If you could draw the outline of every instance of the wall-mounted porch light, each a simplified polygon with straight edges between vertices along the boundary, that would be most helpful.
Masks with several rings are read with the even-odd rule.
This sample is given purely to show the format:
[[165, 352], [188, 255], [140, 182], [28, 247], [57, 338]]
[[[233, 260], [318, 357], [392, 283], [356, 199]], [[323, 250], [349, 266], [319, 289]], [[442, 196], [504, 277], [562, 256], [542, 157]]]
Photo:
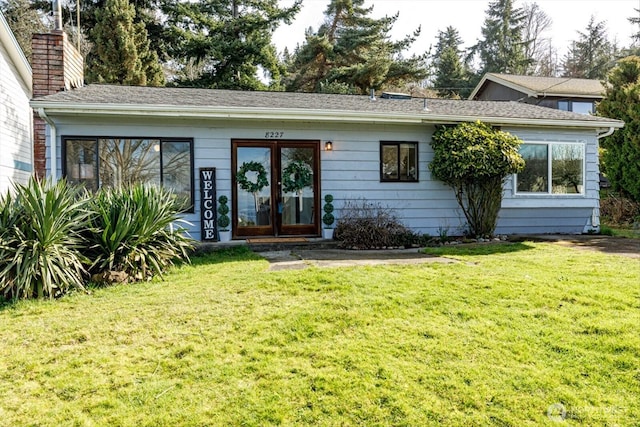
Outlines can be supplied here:
[[332, 141], [326, 141], [325, 144], [325, 151], [332, 151], [333, 149], [333, 145]]

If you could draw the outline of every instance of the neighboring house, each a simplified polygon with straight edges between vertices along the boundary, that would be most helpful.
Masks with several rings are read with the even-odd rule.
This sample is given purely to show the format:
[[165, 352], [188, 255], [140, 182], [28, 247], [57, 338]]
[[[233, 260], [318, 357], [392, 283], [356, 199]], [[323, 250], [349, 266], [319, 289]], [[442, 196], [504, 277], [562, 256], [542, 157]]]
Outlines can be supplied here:
[[515, 134], [525, 141], [521, 151], [527, 162], [525, 172], [507, 179], [497, 233], [582, 233], [599, 227], [597, 138], [624, 125], [620, 121], [512, 102], [370, 98], [365, 96], [272, 92], [242, 92], [221, 90], [90, 85], [34, 99], [30, 104], [48, 120], [47, 175], [62, 177], [91, 188], [133, 181], [161, 183], [191, 202], [192, 208], [186, 215], [193, 238], [206, 240], [214, 237], [211, 220], [215, 219], [215, 196], [228, 195], [234, 239], [258, 236], [321, 235], [322, 196], [332, 193], [338, 219], [346, 201], [360, 199], [394, 208], [400, 219], [415, 231], [436, 235], [439, 229], [449, 229], [450, 234], [460, 233], [466, 227], [452, 189], [432, 178], [428, 166], [434, 157], [430, 142], [436, 125], [481, 120]]
[[478, 84], [468, 99], [475, 100], [515, 101], [584, 114], [592, 114], [595, 110], [595, 103], [603, 99], [605, 90], [601, 82], [597, 80], [562, 77], [543, 77], [487, 73]]
[[25, 183], [31, 174], [33, 161], [32, 112], [28, 102], [32, 96], [32, 85], [31, 68], [26, 58], [1, 12], [0, 13], [0, 195], [5, 193], [11, 186], [12, 182]]

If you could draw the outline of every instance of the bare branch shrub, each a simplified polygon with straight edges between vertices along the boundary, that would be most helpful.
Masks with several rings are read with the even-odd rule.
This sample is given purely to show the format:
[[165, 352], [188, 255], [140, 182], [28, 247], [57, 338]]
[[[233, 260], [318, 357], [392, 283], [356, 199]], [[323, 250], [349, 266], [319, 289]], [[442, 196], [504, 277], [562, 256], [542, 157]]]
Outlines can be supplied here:
[[339, 247], [354, 249], [377, 249], [404, 246], [413, 242], [415, 235], [410, 229], [403, 225], [396, 215], [393, 209], [378, 203], [369, 202], [363, 198], [354, 200], [348, 200], [342, 208], [334, 235], [335, 239], [339, 241]]
[[640, 203], [639, 203], [615, 193], [609, 193], [608, 195], [600, 200], [600, 213], [603, 220], [609, 224], [615, 226], [630, 226], [637, 222], [640, 222]]

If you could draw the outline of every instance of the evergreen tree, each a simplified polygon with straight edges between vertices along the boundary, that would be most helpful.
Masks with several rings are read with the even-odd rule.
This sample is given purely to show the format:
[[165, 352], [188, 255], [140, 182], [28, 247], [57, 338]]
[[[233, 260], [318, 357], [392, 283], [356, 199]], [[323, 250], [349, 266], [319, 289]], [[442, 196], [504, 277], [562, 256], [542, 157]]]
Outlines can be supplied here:
[[438, 40], [432, 62], [434, 70], [434, 87], [440, 97], [452, 98], [467, 97], [471, 91], [470, 78], [471, 73], [463, 58], [464, 53], [459, 47], [464, 43], [455, 27], [448, 26], [445, 31], [438, 31]]
[[164, 76], [156, 52], [149, 49], [149, 43], [146, 30], [143, 23], [134, 23], [135, 10], [128, 0], [107, 0], [104, 8], [96, 12], [96, 25], [91, 32], [92, 38], [95, 43], [95, 50], [87, 57], [87, 81], [95, 82], [117, 83], [127, 85], [139, 85], [160, 86], [164, 84]]
[[629, 22], [635, 26], [636, 26], [636, 28], [635, 32], [632, 36], [632, 37], [636, 42], [640, 42], [640, 9], [633, 9], [636, 11], [637, 15], [634, 17], [630, 17], [628, 18]]
[[31, 62], [32, 45], [31, 47], [32, 35], [35, 33], [41, 33], [47, 31], [47, 27], [44, 23], [40, 14], [30, 2], [29, 0], [8, 0], [0, 2], [0, 8], [16, 39], [27, 59]]
[[605, 97], [597, 106], [597, 115], [623, 120], [625, 124], [624, 128], [616, 130], [612, 135], [603, 139], [601, 144], [604, 149], [603, 159], [603, 169], [613, 188], [640, 203], [640, 57], [632, 56], [620, 60], [607, 76], [607, 86]]
[[525, 15], [523, 9], [514, 7], [514, 0], [495, 0], [489, 4], [483, 26], [481, 30], [483, 38], [471, 49], [480, 56], [480, 75], [490, 72], [518, 74], [525, 74], [533, 61], [532, 58], [526, 56], [526, 46], [528, 42], [522, 39], [525, 23]]
[[608, 39], [605, 21], [596, 22], [594, 17], [592, 16], [587, 26], [585, 33], [578, 31], [579, 39], [573, 43], [563, 62], [564, 76], [569, 77], [592, 79], [604, 79], [607, 73], [614, 64], [615, 52], [615, 47]]
[[419, 34], [419, 29], [397, 42], [391, 41], [390, 32], [399, 15], [377, 19], [369, 17], [374, 7], [364, 8], [364, 0], [331, 0], [325, 12], [325, 22], [315, 33], [311, 28], [307, 30], [305, 43], [296, 49], [292, 63], [289, 69], [290, 75], [287, 81], [287, 90], [314, 92], [366, 93], [371, 90], [423, 79], [426, 75], [423, 58], [415, 55], [409, 58], [402, 58], [402, 52], [409, 48]]
[[[289, 23], [300, 8], [300, 0], [296, 1], [290, 8], [279, 8], [277, 0], [203, 0], [199, 2], [186, 2], [178, 0], [170, 0], [164, 6], [168, 27], [168, 44], [170, 56], [177, 62], [179, 72], [174, 83], [178, 85], [247, 90], [266, 89], [267, 85], [260, 80], [258, 73], [261, 69], [272, 83], [271, 87], [277, 89], [283, 70], [271, 39], [274, 30], [282, 23]], [[201, 65], [200, 74], [192, 77], [181, 73], [188, 62]]]
[[[167, 48], [166, 43], [165, 30], [160, 18], [162, 15], [161, 6], [162, 0], [130, 0], [130, 4], [135, 8], [134, 24], [143, 23], [147, 32], [147, 37], [150, 43], [150, 49], [157, 52], [163, 61], [167, 59], [166, 52]], [[106, 7], [107, 0], [83, 0], [79, 2], [71, 0], [62, 9], [63, 21], [66, 28], [70, 25], [74, 27], [77, 26], [77, 5], [80, 4], [80, 30], [81, 44], [86, 40], [91, 44], [96, 45], [91, 35], [91, 30], [95, 27], [97, 22], [96, 13]], [[51, 4], [52, 0], [30, 0], [34, 6], [43, 14], [50, 14], [52, 5]], [[77, 29], [74, 28], [71, 32], [65, 28], [66, 31], [75, 38]], [[86, 50], [84, 46], [80, 46], [83, 52]]]

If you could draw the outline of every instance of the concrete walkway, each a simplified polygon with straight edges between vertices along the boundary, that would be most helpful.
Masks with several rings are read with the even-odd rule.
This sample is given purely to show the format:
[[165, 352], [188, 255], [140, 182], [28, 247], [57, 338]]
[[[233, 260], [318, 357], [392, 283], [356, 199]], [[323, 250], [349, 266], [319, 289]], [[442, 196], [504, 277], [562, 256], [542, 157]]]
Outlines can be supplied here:
[[392, 264], [451, 263], [458, 262], [451, 259], [424, 254], [415, 249], [371, 250], [364, 250], [360, 251], [335, 249], [296, 249], [292, 250], [262, 251], [256, 253], [270, 262], [270, 270], [274, 271], [285, 270], [295, 270], [304, 269], [310, 266], [323, 267], [334, 267], [357, 266]]

